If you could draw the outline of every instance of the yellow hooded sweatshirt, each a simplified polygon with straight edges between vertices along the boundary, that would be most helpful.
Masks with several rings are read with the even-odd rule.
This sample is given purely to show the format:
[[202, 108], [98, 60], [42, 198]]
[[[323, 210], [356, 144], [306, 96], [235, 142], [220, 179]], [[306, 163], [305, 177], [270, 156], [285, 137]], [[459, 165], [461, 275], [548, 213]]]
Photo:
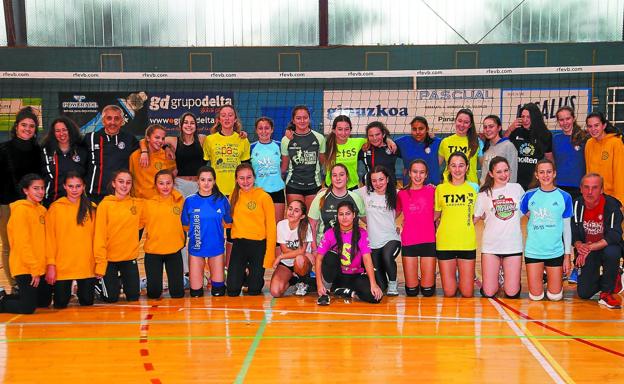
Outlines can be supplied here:
[[153, 197], [149, 200], [145, 201], [145, 211], [144, 215], [145, 227], [145, 237], [144, 250], [146, 253], [163, 255], [175, 253], [185, 246], [185, 235], [182, 227], [181, 218], [181, 213], [184, 202], [184, 197], [174, 189], [169, 197], [164, 198], [159, 195]]
[[587, 173], [599, 173], [604, 179], [604, 193], [615, 197], [624, 205], [624, 144], [621, 138], [615, 134], [607, 134], [599, 141], [594, 138], [589, 139], [586, 144], [585, 149], [586, 169]]
[[12, 276], [25, 275], [40, 276], [46, 273], [45, 244], [45, 219], [46, 209], [40, 204], [34, 203], [25, 199], [21, 199], [10, 204], [10, 216], [7, 227], [10, 248], [9, 261], [9, 265]]

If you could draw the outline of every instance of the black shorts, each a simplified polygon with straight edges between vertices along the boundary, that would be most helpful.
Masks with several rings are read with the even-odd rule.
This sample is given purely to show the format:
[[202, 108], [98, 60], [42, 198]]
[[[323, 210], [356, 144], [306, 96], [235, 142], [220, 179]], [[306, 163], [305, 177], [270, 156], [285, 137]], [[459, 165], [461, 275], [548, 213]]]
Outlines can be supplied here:
[[278, 265], [288, 268], [293, 274], [294, 272], [294, 264], [293, 266], [289, 266], [285, 264], [281, 261], [280, 261]]
[[310, 189], [301, 189], [293, 187], [287, 185], [285, 189], [287, 195], [293, 194], [306, 196], [315, 195], [319, 192], [321, 188], [320, 186], [314, 187]]
[[476, 260], [476, 250], [437, 250], [436, 253], [438, 260], [451, 260], [455, 259], [466, 260]]
[[270, 196], [274, 204], [285, 204], [285, 198], [284, 189], [277, 191], [268, 193]]
[[562, 256], [554, 258], [548, 259], [542, 259], [530, 258], [525, 256], [525, 264], [544, 263], [545, 268], [546, 267], [562, 267], [563, 265], [564, 257], [562, 254]]
[[[492, 254], [500, 258], [504, 258], [516, 256], [523, 256], [523, 253], [521, 252], [517, 253], [505, 254]], [[484, 254], [483, 252], [482, 255]]]
[[434, 242], [432, 243], [424, 243], [412, 245], [404, 246], [402, 248], [402, 257], [436, 257], [436, 243]]

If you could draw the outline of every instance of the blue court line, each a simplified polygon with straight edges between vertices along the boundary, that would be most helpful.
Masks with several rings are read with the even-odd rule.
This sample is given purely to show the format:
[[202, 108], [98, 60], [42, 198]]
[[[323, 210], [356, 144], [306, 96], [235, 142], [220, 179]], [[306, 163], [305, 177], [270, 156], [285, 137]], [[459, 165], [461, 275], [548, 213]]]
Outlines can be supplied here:
[[265, 309], [265, 313], [262, 321], [255, 335], [252, 343], [245, 358], [237, 376], [234, 383], [239, 384], [243, 383], [252, 361], [258, 346], [262, 338], [267, 325], [267, 320], [271, 315], [272, 308], [275, 303], [276, 298], [273, 298], [270, 303], [269, 307]]

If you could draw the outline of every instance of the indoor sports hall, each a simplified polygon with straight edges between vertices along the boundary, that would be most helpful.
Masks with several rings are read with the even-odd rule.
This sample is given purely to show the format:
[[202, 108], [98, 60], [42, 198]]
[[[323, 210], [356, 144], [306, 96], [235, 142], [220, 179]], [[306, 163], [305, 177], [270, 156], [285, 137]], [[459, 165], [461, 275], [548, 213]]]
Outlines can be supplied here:
[[[458, 111], [469, 109], [483, 150], [485, 120], [497, 115], [502, 131], [520, 126], [526, 104], [537, 106], [549, 136], [563, 133], [558, 111], [566, 106], [589, 141], [589, 123], [595, 112], [601, 112], [621, 147], [624, 122], [624, 0], [574, 0], [554, 2], [539, 0], [266, 0], [138, 0], [5, 0], [0, 8], [0, 222], [3, 247], [38, 224], [17, 225], [4, 195], [8, 189], [24, 192], [10, 172], [24, 165], [3, 156], [3, 145], [19, 134], [18, 113], [27, 106], [36, 114], [33, 143], [42, 141], [60, 115], [73, 120], [82, 138], [106, 130], [104, 106], [114, 105], [124, 119], [120, 130], [141, 140], [148, 126], [158, 125], [168, 137], [182, 137], [183, 114], [192, 113], [196, 122], [196, 134], [210, 136], [212, 127], [223, 124], [222, 107], [235, 106], [236, 120], [250, 143], [260, 142], [257, 118], [269, 117], [279, 160], [288, 164], [297, 156], [284, 152], [284, 141], [297, 134], [293, 108], [307, 106], [310, 130], [327, 138], [335, 131], [337, 116], [348, 116], [351, 138], [368, 138], [368, 124], [381, 121], [394, 142], [412, 134], [413, 118], [420, 115], [428, 120], [428, 136], [442, 139], [456, 134]], [[500, 288], [492, 295], [483, 295], [482, 240], [485, 225], [483, 219], [472, 226], [476, 245], [472, 297], [445, 297], [440, 266], [436, 267], [432, 297], [407, 295], [405, 254], [396, 256], [398, 295], [386, 295], [376, 305], [333, 292], [322, 306], [312, 272], [306, 294], [298, 295], [297, 275], [282, 297], [273, 297], [270, 282], [277, 264], [262, 270], [265, 282], [260, 295], [214, 296], [215, 278], [206, 264], [199, 298], [186, 285], [183, 298], [172, 298], [166, 275], [161, 298], [147, 298], [146, 273], [148, 235], [142, 236], [134, 262], [141, 279], [139, 300], [127, 301], [123, 290], [119, 302], [107, 303], [96, 289], [94, 305], [80, 305], [74, 284], [67, 308], [38, 308], [32, 313], [0, 313], [0, 382], [5, 383], [403, 383], [624, 383], [624, 311], [616, 304], [603, 305], [603, 290], [587, 299], [579, 298], [576, 279], [569, 280], [581, 248], [574, 237], [566, 254], [561, 299], [548, 293], [540, 299], [530, 293], [524, 254], [521, 264], [519, 297], [510, 297], [504, 289], [505, 274], [500, 266]], [[3, 261], [43, 249], [47, 268], [51, 263], [47, 234], [26, 244], [12, 243]], [[25, 288], [11, 278], [5, 261], [0, 267], [0, 312], [8, 296], [24, 295]], [[587, 154], [585, 142], [573, 150], [604, 159], [616, 158], [613, 184], [624, 175], [624, 158], [608, 151]], [[399, 191], [408, 185], [410, 161], [401, 160], [390, 171]], [[557, 164], [557, 186], [578, 172], [569, 159]], [[525, 215], [518, 226], [525, 244], [534, 225]], [[619, 274], [609, 299], [621, 304], [622, 279]], [[518, 163], [531, 163], [533, 151], [519, 145]], [[102, 151], [91, 153], [86, 162], [106, 166]], [[570, 187], [581, 201], [585, 198], [577, 179]], [[396, 233], [405, 230], [404, 216], [396, 215]], [[362, 161], [357, 166], [359, 186], [366, 180]], [[479, 185], [488, 173], [479, 156]], [[49, 269], [27, 281], [48, 281]], [[360, 226], [369, 229], [378, 224], [370, 215]], [[436, 234], [461, 240], [464, 233]], [[615, 244], [623, 249], [621, 224]], [[555, 240], [566, 245], [566, 230]], [[224, 240], [223, 228], [212, 239]], [[343, 225], [334, 217], [338, 236]], [[88, 278], [103, 277], [94, 269]], [[122, 228], [134, 237], [134, 227]], [[333, 159], [355, 155], [343, 152]], [[365, 259], [359, 267], [369, 272]]]

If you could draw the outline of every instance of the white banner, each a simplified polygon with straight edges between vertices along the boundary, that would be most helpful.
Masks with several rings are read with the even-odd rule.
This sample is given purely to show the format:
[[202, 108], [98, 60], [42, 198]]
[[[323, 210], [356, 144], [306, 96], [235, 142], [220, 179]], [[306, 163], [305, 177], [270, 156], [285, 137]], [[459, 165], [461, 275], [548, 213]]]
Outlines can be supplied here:
[[486, 116], [492, 114], [498, 114], [500, 110], [501, 93], [499, 89], [428, 89], [418, 90], [414, 92], [417, 100], [416, 115], [424, 116], [428, 120], [430, 128], [434, 133], [455, 133], [454, 119], [459, 109], [466, 108], [471, 109], [474, 115], [476, 128], [478, 132], [481, 130], [481, 123]]
[[584, 125], [585, 119], [591, 106], [591, 90], [587, 88], [579, 89], [503, 89], [501, 107], [499, 112], [504, 128], [507, 128], [518, 115], [520, 107], [527, 103], [535, 103], [541, 110], [547, 126], [550, 130], [559, 130], [557, 123], [555, 114], [558, 109], [563, 106], [569, 106], [574, 108], [577, 120], [580, 126]]
[[337, 115], [347, 115], [352, 121], [352, 134], [364, 135], [367, 124], [373, 121], [382, 121], [392, 133], [406, 133], [410, 131], [409, 123], [416, 113], [416, 99], [414, 91], [408, 90], [404, 91], [396, 90], [370, 90], [356, 91], [347, 90], [343, 91], [324, 91], [324, 133], [330, 132], [333, 120]]

